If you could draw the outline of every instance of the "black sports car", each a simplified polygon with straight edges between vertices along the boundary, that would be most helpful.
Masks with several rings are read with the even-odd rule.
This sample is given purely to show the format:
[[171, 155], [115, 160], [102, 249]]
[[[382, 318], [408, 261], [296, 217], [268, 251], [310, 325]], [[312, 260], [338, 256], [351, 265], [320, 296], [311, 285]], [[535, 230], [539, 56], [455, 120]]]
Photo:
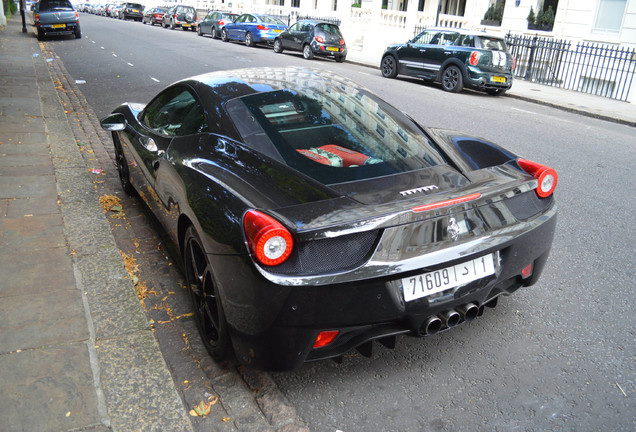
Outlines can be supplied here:
[[287, 370], [316, 359], [339, 358], [353, 347], [370, 356], [372, 340], [392, 348], [397, 335], [427, 336], [478, 317], [486, 306], [494, 306], [499, 296], [536, 283], [543, 270], [551, 248], [556, 221], [555, 189], [558, 176], [553, 169], [518, 157], [491, 142], [455, 132], [425, 128], [353, 81], [307, 68], [257, 68], [206, 74], [179, 81], [158, 94], [148, 105], [125, 103], [101, 121], [103, 128], [112, 132], [122, 186], [127, 193], [138, 192], [157, 216], [182, 253], [186, 277], [202, 338], [214, 359], [221, 359], [234, 353], [239, 361], [260, 369]]

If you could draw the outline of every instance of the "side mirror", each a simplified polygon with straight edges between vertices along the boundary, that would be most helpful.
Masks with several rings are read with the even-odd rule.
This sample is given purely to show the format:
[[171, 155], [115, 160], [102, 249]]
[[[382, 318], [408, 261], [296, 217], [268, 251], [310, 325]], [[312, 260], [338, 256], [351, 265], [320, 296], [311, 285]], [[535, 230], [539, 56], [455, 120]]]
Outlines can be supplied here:
[[101, 126], [104, 130], [111, 131], [120, 131], [126, 129], [126, 121], [124, 115], [120, 113], [115, 113], [103, 118], [100, 122]]

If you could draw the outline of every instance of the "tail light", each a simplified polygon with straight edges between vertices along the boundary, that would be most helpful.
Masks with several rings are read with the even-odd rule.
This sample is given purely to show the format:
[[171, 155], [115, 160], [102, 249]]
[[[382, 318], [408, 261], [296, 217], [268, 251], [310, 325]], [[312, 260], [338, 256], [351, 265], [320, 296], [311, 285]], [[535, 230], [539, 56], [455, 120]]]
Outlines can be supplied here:
[[287, 260], [291, 253], [293, 248], [293, 239], [291, 233], [279, 222], [273, 218], [261, 212], [252, 210], [245, 214], [243, 223], [245, 233], [250, 249], [257, 261], [264, 265], [271, 266], [275, 266], [280, 264]]
[[323, 347], [330, 344], [336, 337], [339, 333], [339, 331], [323, 331], [318, 334], [318, 335], [314, 343], [313, 348], [318, 348]]
[[315, 40], [320, 43], [324, 43], [324, 39], [322, 37], [318, 36], [317, 37], [316, 35]]
[[269, 30], [269, 27], [263, 25], [259, 25], [258, 24], [257, 29], [262, 31], [263, 30]]
[[512, 68], [513, 72], [516, 68], [516, 57], [512, 57], [513, 62], [511, 63], [513, 63], [512, 66]]
[[345, 45], [345, 40], [343, 39], [340, 40], [340, 45]]
[[473, 51], [471, 54], [470, 59], [469, 61], [470, 65], [474, 66], [478, 64], [480, 56], [480, 53], [477, 51]]
[[538, 181], [538, 186], [536, 190], [537, 195], [541, 198], [549, 197], [554, 191], [557, 185], [558, 176], [555, 170], [549, 167], [523, 159], [518, 159], [517, 162], [520, 167], [529, 174], [533, 175]]
[[223, 26], [221, 25], [225, 25], [225, 22], [223, 20], [219, 20], [217, 23], [217, 24]]

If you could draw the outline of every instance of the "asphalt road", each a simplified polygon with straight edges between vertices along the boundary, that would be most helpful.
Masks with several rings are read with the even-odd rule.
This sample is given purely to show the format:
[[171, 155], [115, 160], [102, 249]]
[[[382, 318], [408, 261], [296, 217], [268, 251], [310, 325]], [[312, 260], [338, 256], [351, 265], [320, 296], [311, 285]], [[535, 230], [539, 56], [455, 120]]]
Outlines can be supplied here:
[[271, 374], [281, 389], [313, 431], [569, 430], [576, 431], [636, 431], [636, 279], [635, 262], [636, 135], [633, 128], [593, 119], [506, 97], [498, 98], [471, 92], [450, 95], [434, 85], [423, 85], [417, 81], [384, 79], [376, 69], [324, 60], [306, 61], [296, 54], [275, 55], [270, 48], [250, 48], [185, 32], [82, 14], [82, 40], [60, 39], [49, 42], [74, 79], [86, 82], [79, 87], [97, 115], [104, 116], [122, 101], [148, 102], [153, 95], [172, 82], [188, 76], [221, 69], [291, 65], [310, 66], [346, 75], [377, 93], [425, 125], [460, 130], [492, 140], [529, 159], [553, 166], [560, 175], [556, 195], [559, 205], [559, 221], [551, 257], [541, 282], [500, 300], [496, 309], [487, 309], [483, 317], [445, 333], [424, 339], [402, 337], [393, 351], [378, 345], [371, 359], [352, 353], [340, 364], [329, 361], [307, 364], [295, 372]]

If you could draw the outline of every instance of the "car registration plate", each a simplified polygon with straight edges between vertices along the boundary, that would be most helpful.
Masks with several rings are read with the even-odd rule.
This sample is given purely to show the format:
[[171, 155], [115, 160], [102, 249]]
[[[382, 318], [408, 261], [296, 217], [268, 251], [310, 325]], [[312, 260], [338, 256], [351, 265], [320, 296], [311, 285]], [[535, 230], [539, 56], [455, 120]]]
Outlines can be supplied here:
[[190, 27], [190, 24], [186, 23], [183, 23], [182, 26], [185, 27]]
[[64, 24], [52, 24], [52, 28], [64, 28], [67, 26]]
[[139, 13], [139, 10], [137, 9], [132, 9], [132, 12], [135, 13]]
[[473, 260], [431, 272], [406, 278], [402, 278], [402, 282], [404, 298], [407, 302], [445, 291], [445, 290], [463, 285], [490, 275], [495, 274], [495, 269], [493, 255], [491, 254]]
[[494, 82], [500, 83], [504, 83], [506, 82], [506, 78], [501, 76], [491, 76], [491, 81]]
[[339, 51], [339, 48], [335, 47], [327, 47], [327, 51], [337, 51], [335, 52]]
[[273, 32], [276, 33], [282, 33], [282, 30], [280, 29], [273, 29]]

